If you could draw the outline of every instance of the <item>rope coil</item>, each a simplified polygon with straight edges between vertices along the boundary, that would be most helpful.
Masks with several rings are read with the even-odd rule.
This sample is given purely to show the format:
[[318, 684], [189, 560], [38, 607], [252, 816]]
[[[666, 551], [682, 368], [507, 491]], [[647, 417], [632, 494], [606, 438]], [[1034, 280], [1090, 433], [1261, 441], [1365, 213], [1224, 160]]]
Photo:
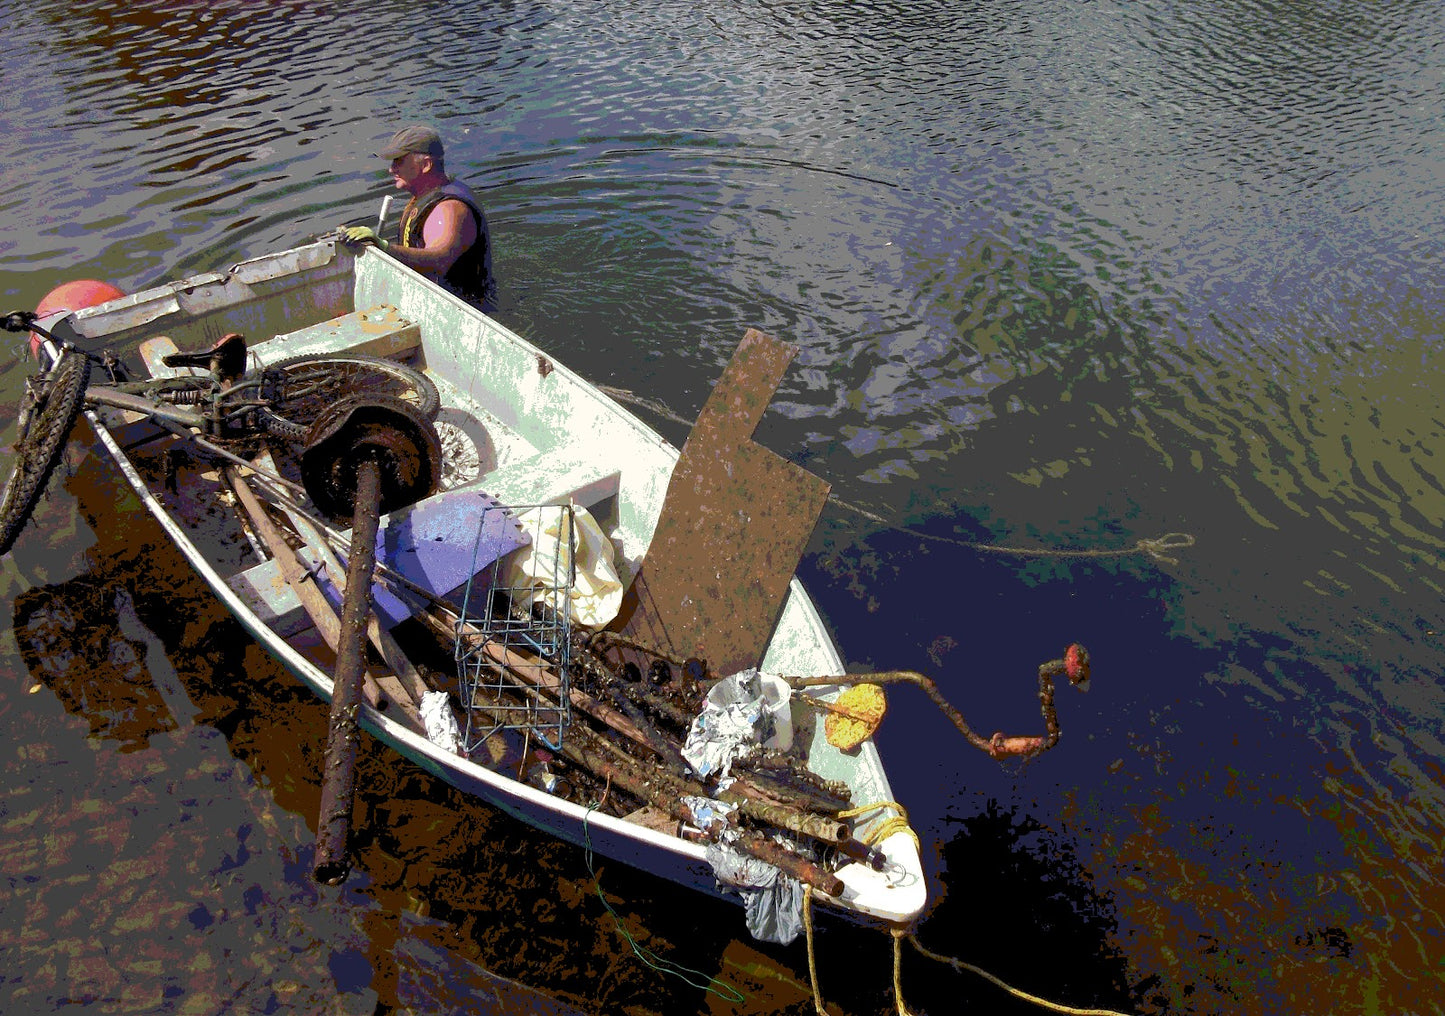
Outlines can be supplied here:
[[865, 805], [841, 811], [837, 813], [839, 819], [854, 818], [872, 811], [884, 809], [891, 809], [898, 813], [887, 818], [864, 834], [860, 839], [869, 846], [876, 846], [898, 831], [906, 832], [921, 853], [922, 847], [920, 838], [910, 825], [906, 811], [902, 805], [893, 801], [885, 801]]

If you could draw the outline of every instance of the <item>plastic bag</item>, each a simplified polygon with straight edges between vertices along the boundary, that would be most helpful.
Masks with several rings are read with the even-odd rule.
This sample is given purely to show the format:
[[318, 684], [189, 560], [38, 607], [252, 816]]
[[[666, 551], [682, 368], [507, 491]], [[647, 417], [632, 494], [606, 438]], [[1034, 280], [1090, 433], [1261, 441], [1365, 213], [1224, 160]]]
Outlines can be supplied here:
[[461, 736], [456, 719], [451, 710], [449, 697], [446, 692], [435, 690], [424, 693], [420, 705], [420, 712], [428, 739], [434, 744], [454, 754], [461, 754]]
[[781, 679], [750, 668], [719, 680], [706, 696], [701, 712], [694, 718], [682, 752], [683, 757], [697, 774], [704, 777], [726, 777], [735, 758], [749, 757], [761, 747], [786, 750], [792, 745], [792, 732], [789, 685]]
[[743, 898], [748, 929], [755, 939], [786, 945], [791, 943], [803, 929], [803, 887], [799, 881], [766, 862], [744, 854], [725, 844], [713, 843], [706, 848], [706, 857], [720, 883], [737, 892]]

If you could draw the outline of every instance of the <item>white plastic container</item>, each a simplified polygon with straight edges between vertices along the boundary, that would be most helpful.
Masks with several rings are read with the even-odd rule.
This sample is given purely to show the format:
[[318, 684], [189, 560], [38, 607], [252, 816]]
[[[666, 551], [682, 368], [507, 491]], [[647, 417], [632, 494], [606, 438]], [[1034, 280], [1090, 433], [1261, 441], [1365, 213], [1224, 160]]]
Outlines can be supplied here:
[[771, 718], [773, 727], [773, 734], [762, 742], [765, 748], [785, 751], [791, 748], [793, 740], [791, 713], [791, 689], [787, 682], [777, 677], [763, 675], [762, 699], [765, 715]]

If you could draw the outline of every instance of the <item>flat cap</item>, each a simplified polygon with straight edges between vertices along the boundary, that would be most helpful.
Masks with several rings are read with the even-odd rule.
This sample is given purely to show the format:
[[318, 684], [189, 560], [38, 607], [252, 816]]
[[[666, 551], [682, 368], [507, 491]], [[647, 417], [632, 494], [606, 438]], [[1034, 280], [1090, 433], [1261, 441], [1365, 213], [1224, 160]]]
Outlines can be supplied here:
[[430, 127], [422, 124], [412, 124], [402, 128], [394, 134], [387, 146], [378, 153], [379, 158], [393, 160], [409, 153], [425, 154], [437, 158], [443, 157], [443, 144], [437, 131]]

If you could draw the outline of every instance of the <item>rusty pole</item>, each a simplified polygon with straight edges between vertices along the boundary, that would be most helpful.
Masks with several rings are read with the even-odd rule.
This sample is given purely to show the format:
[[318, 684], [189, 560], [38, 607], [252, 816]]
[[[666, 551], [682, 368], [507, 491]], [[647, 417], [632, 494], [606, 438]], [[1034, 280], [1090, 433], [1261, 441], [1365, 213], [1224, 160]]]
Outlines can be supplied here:
[[366, 621], [369, 612], [381, 498], [381, 468], [370, 455], [357, 464], [355, 501], [350, 556], [348, 562], [323, 772], [322, 790], [313, 878], [326, 885], [340, 885], [351, 869], [347, 850], [355, 784], [355, 767], [359, 730], [356, 714], [361, 703], [365, 667]]

